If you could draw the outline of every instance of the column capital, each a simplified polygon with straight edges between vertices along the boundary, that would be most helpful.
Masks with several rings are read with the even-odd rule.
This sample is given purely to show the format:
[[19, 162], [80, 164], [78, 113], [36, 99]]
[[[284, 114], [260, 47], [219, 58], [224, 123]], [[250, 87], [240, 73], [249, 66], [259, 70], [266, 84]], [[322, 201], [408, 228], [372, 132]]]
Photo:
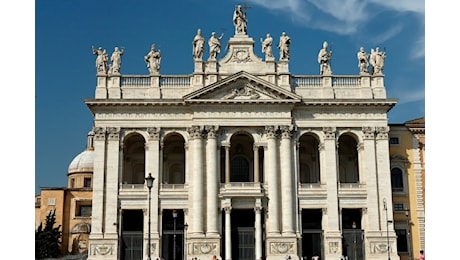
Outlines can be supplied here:
[[100, 141], [105, 140], [105, 136], [106, 132], [104, 128], [100, 127], [95, 127], [94, 126], [93, 131], [95, 134], [94, 136], [95, 140]]
[[277, 126], [272, 125], [270, 126], [265, 126], [265, 133], [267, 136], [267, 138], [276, 138], [277, 134], [278, 128]]
[[116, 127], [110, 127], [107, 129], [108, 135], [108, 140], [113, 141], [119, 140], [120, 132], [120, 128]]
[[374, 139], [375, 133], [375, 127], [365, 126], [366, 127], [362, 127], [363, 137], [365, 139]]
[[192, 126], [186, 129], [189, 134], [191, 139], [198, 139], [202, 138], [203, 134], [204, 127], [194, 125], [196, 126]]
[[210, 139], [215, 139], [217, 134], [217, 132], [219, 128], [219, 126], [211, 126], [207, 125], [206, 127], [205, 125], [205, 130], [207, 133], [207, 138]]
[[326, 139], [335, 139], [336, 133], [336, 128], [334, 127], [323, 127], [324, 137]]
[[152, 128], [147, 128], [147, 131], [149, 135], [149, 139], [150, 141], [154, 141], [159, 140], [159, 137], [160, 129], [156, 127], [150, 127]]
[[280, 127], [281, 135], [282, 138], [284, 139], [288, 139], [292, 138], [294, 132], [296, 131], [295, 126], [291, 125], [285, 125]]
[[386, 140], [388, 139], [389, 127], [387, 126], [383, 126], [385, 127], [377, 127], [376, 129], [377, 135], [376, 139], [379, 140]]

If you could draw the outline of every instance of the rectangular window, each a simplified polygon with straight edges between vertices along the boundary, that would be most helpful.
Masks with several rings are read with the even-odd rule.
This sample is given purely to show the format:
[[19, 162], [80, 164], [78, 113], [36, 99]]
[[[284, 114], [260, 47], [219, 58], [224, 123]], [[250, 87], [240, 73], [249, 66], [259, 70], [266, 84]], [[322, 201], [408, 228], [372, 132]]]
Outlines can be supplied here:
[[76, 202], [75, 217], [91, 217], [92, 213], [92, 205], [91, 201], [78, 201]]
[[392, 145], [398, 145], [399, 143], [399, 138], [397, 137], [390, 137], [389, 140], [389, 144]]
[[407, 234], [406, 229], [395, 229], [395, 232], [397, 236], [397, 251], [399, 252], [403, 252], [407, 253], [408, 251], [408, 247]]
[[394, 206], [394, 211], [402, 211], [406, 210], [404, 208], [404, 204], [402, 203], [394, 203], [393, 208]]
[[87, 188], [91, 188], [91, 178], [84, 178], [84, 187]]

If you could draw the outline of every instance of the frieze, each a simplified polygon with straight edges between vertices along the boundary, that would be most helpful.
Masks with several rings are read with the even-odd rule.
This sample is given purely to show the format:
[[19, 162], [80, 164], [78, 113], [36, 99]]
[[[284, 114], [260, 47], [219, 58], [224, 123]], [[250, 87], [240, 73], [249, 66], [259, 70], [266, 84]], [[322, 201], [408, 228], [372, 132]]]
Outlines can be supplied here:
[[[377, 242], [370, 242], [370, 247], [371, 253], [377, 254], [380, 253], [384, 253], [388, 252], [388, 247], [387, 243]], [[390, 245], [390, 253], [391, 251], [391, 243]]]
[[295, 253], [293, 249], [294, 248], [294, 244], [293, 243], [281, 242], [272, 242], [270, 245], [270, 250], [272, 254], [282, 254], [291, 253]]
[[199, 243], [193, 243], [193, 254], [197, 255], [204, 254], [217, 254], [217, 243], [201, 242], [197, 242]]
[[163, 118], [168, 119], [188, 119], [191, 115], [187, 113], [170, 113], [164, 112], [166, 113], [102, 113], [96, 114], [95, 118], [98, 119], [153, 119]]
[[334, 254], [336, 254], [338, 251], [339, 247], [339, 243], [337, 242], [329, 242], [329, 253]]
[[112, 244], [96, 244], [91, 246], [91, 251], [92, 255], [113, 255], [114, 251], [114, 245]]
[[[359, 113], [359, 111], [356, 112], [358, 113], [313, 113], [313, 117], [316, 119], [386, 119], [386, 114], [382, 113]], [[310, 114], [310, 112], [305, 112], [305, 114]], [[297, 113], [295, 114], [299, 114], [300, 117], [302, 113]]]

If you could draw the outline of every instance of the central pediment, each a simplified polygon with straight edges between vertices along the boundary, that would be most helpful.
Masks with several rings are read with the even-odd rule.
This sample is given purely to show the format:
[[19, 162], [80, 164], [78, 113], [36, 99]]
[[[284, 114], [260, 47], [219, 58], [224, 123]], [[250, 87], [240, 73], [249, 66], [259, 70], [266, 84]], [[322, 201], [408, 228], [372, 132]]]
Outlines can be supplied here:
[[184, 101], [190, 103], [273, 103], [293, 103], [300, 102], [301, 97], [276, 85], [258, 77], [244, 71], [239, 72], [184, 96]]

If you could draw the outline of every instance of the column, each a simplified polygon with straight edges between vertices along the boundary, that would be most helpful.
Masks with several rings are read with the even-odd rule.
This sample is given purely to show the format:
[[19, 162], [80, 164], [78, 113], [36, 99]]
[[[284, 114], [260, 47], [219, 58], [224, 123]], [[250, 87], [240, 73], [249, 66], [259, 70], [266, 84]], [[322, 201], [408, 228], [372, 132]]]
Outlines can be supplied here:
[[104, 199], [105, 163], [105, 142], [106, 132], [104, 128], [100, 127], [94, 127], [93, 130], [95, 134], [94, 139], [94, 153], [93, 184], [92, 214], [91, 232], [90, 237], [96, 239], [103, 238]]
[[367, 215], [368, 231], [379, 231], [379, 208], [378, 186], [376, 170], [375, 145], [375, 127], [363, 127], [363, 151], [359, 151], [360, 157], [363, 167], [362, 171], [360, 168], [360, 175], [365, 175], [366, 181], [367, 195]]
[[218, 187], [217, 152], [217, 148], [216, 135], [217, 127], [213, 126], [209, 126], [207, 129], [207, 134], [206, 159], [206, 175], [207, 185], [206, 204], [207, 210], [206, 208], [207, 216], [206, 214], [207, 226], [207, 234], [212, 235], [218, 235], [218, 227], [217, 223], [218, 215], [218, 202], [217, 198], [218, 194]]
[[105, 181], [106, 188], [105, 217], [105, 236], [108, 238], [113, 238], [117, 239], [118, 235], [117, 226], [112, 224], [118, 222], [118, 199], [119, 167], [120, 141], [120, 129], [115, 127], [111, 127], [107, 129], [108, 134], [107, 137], [107, 154], [106, 173], [107, 177]]
[[193, 126], [188, 129], [190, 137], [192, 141], [193, 160], [192, 165], [192, 171], [193, 179], [191, 180], [193, 184], [191, 188], [192, 192], [192, 202], [191, 209], [192, 213], [191, 234], [195, 233], [204, 234], [204, 225], [203, 227], [204, 219], [204, 209], [203, 205], [204, 199], [203, 164], [203, 154], [202, 133], [202, 129], [198, 126]]
[[[254, 151], [254, 183], [259, 183], [260, 181], [260, 177], [259, 168], [260, 170], [259, 163], [259, 146], [254, 145], [253, 149]], [[258, 259], [257, 257], [256, 259]]]
[[161, 179], [160, 176], [160, 165], [163, 163], [160, 160], [160, 150], [159, 135], [160, 129], [155, 127], [153, 128], [148, 128], [147, 131], [149, 136], [146, 147], [145, 166], [146, 168], [145, 175], [146, 178], [150, 172], [155, 179], [152, 187], [151, 196], [152, 194], [151, 203], [151, 231], [154, 237], [159, 237], [158, 228], [159, 224], [158, 217], [158, 210], [159, 206], [157, 197]]
[[255, 210], [255, 257], [257, 260], [261, 258], [262, 256], [262, 222], [261, 218], [262, 208], [262, 204], [261, 199], [256, 199], [256, 202], [254, 210]]
[[283, 126], [281, 130], [280, 158], [281, 183], [281, 187], [282, 225], [283, 229], [282, 230], [283, 234], [294, 234], [294, 212], [293, 187], [292, 155], [291, 139], [292, 135], [292, 131], [291, 126]]
[[268, 221], [267, 232], [270, 234], [280, 234], [279, 207], [279, 197], [278, 174], [278, 167], [276, 139], [276, 128], [273, 126], [267, 126], [265, 130], [267, 137], [267, 155], [264, 160], [267, 160], [267, 164], [266, 172], [268, 180], [268, 198], [269, 196], [268, 209], [269, 212], [268, 217]]
[[226, 184], [230, 183], [230, 145], [226, 145], [225, 148], [225, 182]]
[[338, 199], [338, 163], [337, 154], [336, 131], [335, 127], [323, 127], [324, 137], [324, 143], [319, 145], [321, 161], [321, 168], [322, 176], [325, 176], [325, 180], [327, 192], [327, 207], [323, 209], [323, 227], [325, 235], [325, 259], [339, 259], [342, 253], [342, 235], [340, 231], [340, 223]]
[[[379, 186], [379, 195], [380, 193], [379, 203], [381, 211], [381, 221], [382, 229], [386, 231], [386, 225], [385, 212], [383, 209], [383, 199], [385, 198], [387, 203], [388, 215], [389, 220], [393, 218], [393, 209], [392, 196], [391, 177], [389, 159], [389, 152], [388, 137], [389, 127], [377, 127], [376, 130], [377, 134], [376, 139], [376, 151], [377, 173], [378, 180]], [[389, 231], [393, 230], [393, 223], [389, 223]]]
[[226, 206], [225, 208], [224, 206], [225, 214], [225, 256], [227, 260], [231, 260], [232, 258], [232, 251], [231, 232], [231, 206]]

